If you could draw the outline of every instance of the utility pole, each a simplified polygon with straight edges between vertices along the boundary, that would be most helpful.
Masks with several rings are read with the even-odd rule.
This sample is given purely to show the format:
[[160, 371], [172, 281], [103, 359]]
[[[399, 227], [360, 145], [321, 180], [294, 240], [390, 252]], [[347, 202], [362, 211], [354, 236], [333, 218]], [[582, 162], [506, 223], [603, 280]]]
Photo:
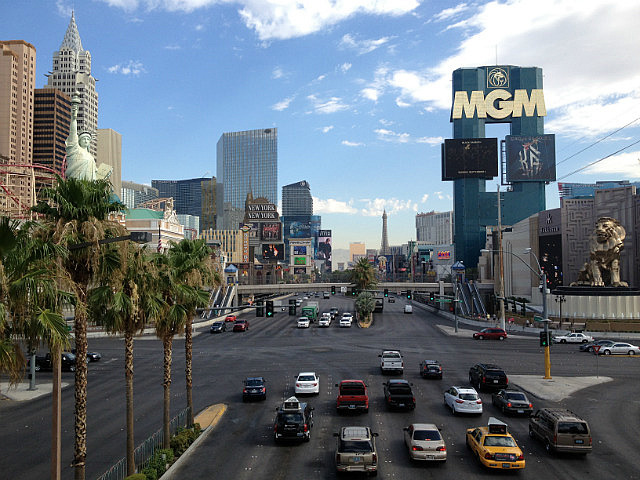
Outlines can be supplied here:
[[501, 209], [500, 186], [498, 183], [497, 188], [497, 196], [498, 206], [497, 210], [498, 214], [498, 232], [499, 244], [498, 248], [499, 262], [499, 274], [500, 282], [499, 280], [500, 303], [500, 327], [504, 330], [506, 330], [505, 325], [505, 311], [504, 300], [505, 296], [504, 283], [504, 268], [502, 246], [502, 232]]
[[550, 357], [550, 350], [549, 331], [548, 327], [549, 323], [547, 308], [547, 288], [546, 273], [540, 268], [541, 272], [540, 277], [542, 284], [542, 301], [543, 315], [544, 329], [545, 335], [547, 339], [547, 344], [545, 348], [544, 356], [545, 364], [545, 374], [544, 379], [551, 379], [551, 372], [550, 368], [551, 364]]

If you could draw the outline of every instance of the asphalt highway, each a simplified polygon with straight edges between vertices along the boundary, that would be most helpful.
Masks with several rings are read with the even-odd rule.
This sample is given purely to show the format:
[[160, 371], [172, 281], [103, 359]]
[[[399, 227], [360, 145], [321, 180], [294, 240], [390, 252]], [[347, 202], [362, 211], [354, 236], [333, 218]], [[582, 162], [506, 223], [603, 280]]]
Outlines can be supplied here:
[[[379, 478], [488, 478], [494, 474], [481, 468], [464, 445], [465, 429], [486, 424], [491, 415], [506, 422], [525, 454], [527, 465], [519, 477], [575, 479], [595, 476], [640, 480], [640, 440], [636, 434], [640, 416], [640, 402], [637, 398], [637, 379], [640, 372], [640, 359], [625, 357], [598, 357], [580, 352], [575, 344], [552, 346], [552, 375], [559, 377], [610, 377], [614, 380], [582, 389], [571, 395], [549, 400], [549, 395], [531, 396], [535, 407], [560, 406], [571, 409], [590, 422], [594, 441], [593, 453], [586, 456], [549, 455], [542, 444], [528, 437], [528, 419], [505, 417], [491, 405], [491, 392], [481, 392], [485, 412], [480, 416], [454, 416], [444, 407], [442, 392], [451, 385], [468, 385], [468, 369], [476, 362], [497, 363], [515, 378], [544, 374], [542, 349], [533, 335], [520, 334], [504, 341], [475, 341], [466, 335], [447, 335], [451, 322], [415, 306], [413, 315], [401, 313], [406, 300], [400, 299], [395, 303], [385, 303], [383, 314], [377, 314], [371, 329], [338, 328], [336, 321], [328, 328], [297, 329], [295, 319], [280, 311], [271, 319], [244, 315], [250, 322], [249, 332], [210, 335], [207, 329], [194, 339], [194, 400], [197, 412], [215, 403], [227, 404], [227, 409], [212, 433], [196, 448], [174, 478], [205, 479], [323, 479], [336, 477], [334, 462], [335, 440], [332, 434], [345, 425], [368, 425], [378, 433]], [[90, 339], [90, 348], [103, 354], [102, 360], [89, 366], [87, 478], [96, 478], [125, 454], [123, 341], [117, 339]], [[49, 472], [50, 425], [51, 411], [50, 395], [27, 402], [0, 401], [2, 455], [0, 465], [1, 477], [16, 479], [48, 478]], [[149, 337], [135, 341], [135, 400], [137, 445], [162, 425], [162, 347], [159, 341]], [[275, 445], [272, 432], [276, 406], [293, 393], [293, 382], [298, 371], [317, 371], [321, 382], [321, 394], [304, 398], [315, 407], [312, 437], [310, 443]], [[417, 405], [414, 412], [387, 412], [381, 384], [391, 377], [380, 374], [378, 354], [384, 349], [398, 349], [404, 354], [405, 368], [404, 378], [413, 382]], [[438, 466], [411, 464], [404, 446], [402, 428], [410, 423], [433, 422], [440, 426], [448, 448], [448, 462]], [[338, 415], [335, 410], [336, 383], [345, 378], [361, 378], [369, 385], [370, 409], [367, 415]], [[63, 479], [74, 478], [69, 464], [73, 453], [73, 391], [70, 387], [63, 391]], [[185, 406], [183, 341], [174, 341], [172, 411], [176, 413]], [[243, 403], [241, 393], [244, 376], [263, 375], [268, 380], [268, 398], [265, 402]], [[424, 358], [438, 359], [444, 366], [444, 380], [424, 380], [418, 374], [418, 363]], [[327, 300], [318, 299], [321, 312], [334, 306], [353, 311], [353, 300], [336, 294]], [[74, 374], [63, 373], [63, 380], [72, 383]], [[39, 373], [44, 380], [51, 373]]]

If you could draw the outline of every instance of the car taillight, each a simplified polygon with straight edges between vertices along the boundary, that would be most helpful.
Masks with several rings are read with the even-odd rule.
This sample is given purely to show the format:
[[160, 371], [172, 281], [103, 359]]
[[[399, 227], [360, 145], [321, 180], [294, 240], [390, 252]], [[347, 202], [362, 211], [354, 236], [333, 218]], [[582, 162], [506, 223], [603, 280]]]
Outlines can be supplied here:
[[303, 430], [304, 432], [308, 432], [308, 424], [304, 424], [304, 428]]
[[419, 446], [412, 446], [412, 450], [415, 451], [423, 451], [423, 448]]
[[245, 387], [245, 389], [243, 389], [243, 393], [248, 393], [248, 391]]
[[554, 445], [557, 444], [557, 435], [554, 435], [553, 440]]
[[483, 374], [482, 381], [482, 383], [486, 383], [486, 378]]
[[377, 454], [375, 453], [372, 454], [372, 459], [373, 463], [376, 463], [377, 461]]
[[458, 399], [456, 399], [455, 402], [459, 404], [460, 404], [464, 403], [464, 400]]
[[484, 457], [486, 459], [492, 460], [494, 458], [493, 454], [489, 453], [486, 453]]
[[313, 383], [313, 385], [314, 387], [318, 385], [317, 383]]
[[590, 436], [589, 440], [589, 444], [591, 447], [592, 443], [592, 439]]
[[301, 384], [300, 383], [296, 383], [296, 387], [301, 387]]
[[482, 400], [480, 399], [478, 399], [476, 403], [478, 404], [482, 404]]
[[529, 407], [530, 408], [534, 407], [533, 406], [530, 402]]
[[512, 407], [512, 406], [511, 402], [508, 402], [506, 406], [510, 408]]
[[261, 390], [263, 392], [267, 391], [266, 390], [266, 387], [262, 387]]
[[412, 397], [413, 402], [415, 405], [416, 401], [415, 397]]
[[524, 460], [524, 456], [525, 455], [521, 454], [517, 457], [517, 460]]
[[508, 378], [505, 379], [505, 384], [508, 384], [509, 382]]
[[278, 432], [278, 426], [276, 423], [274, 426], [274, 432]]
[[439, 446], [441, 447], [437, 447], [436, 451], [440, 451], [441, 452], [446, 451], [446, 447], [444, 446]]

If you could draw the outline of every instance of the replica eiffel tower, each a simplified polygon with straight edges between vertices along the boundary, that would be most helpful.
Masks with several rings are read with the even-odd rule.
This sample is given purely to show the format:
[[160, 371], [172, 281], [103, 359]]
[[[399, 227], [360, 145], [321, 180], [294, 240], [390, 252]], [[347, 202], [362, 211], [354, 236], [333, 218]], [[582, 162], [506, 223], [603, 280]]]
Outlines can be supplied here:
[[383, 222], [382, 233], [382, 239], [381, 246], [380, 255], [389, 255], [390, 253], [389, 248], [387, 228], [387, 218], [386, 209], [384, 209], [382, 217]]

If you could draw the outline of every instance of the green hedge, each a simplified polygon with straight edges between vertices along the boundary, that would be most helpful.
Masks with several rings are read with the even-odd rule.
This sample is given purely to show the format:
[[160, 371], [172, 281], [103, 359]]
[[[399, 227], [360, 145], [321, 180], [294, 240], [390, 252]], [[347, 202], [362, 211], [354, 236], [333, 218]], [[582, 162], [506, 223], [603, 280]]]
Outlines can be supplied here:
[[147, 466], [139, 473], [126, 478], [125, 480], [157, 480], [165, 473], [167, 465], [171, 465], [176, 457], [182, 455], [201, 433], [201, 429], [199, 424], [194, 424], [192, 428], [180, 428], [175, 436], [171, 440], [170, 444], [171, 448], [157, 450], [151, 458]]
[[128, 476], [123, 480], [150, 480], [142, 473], [138, 473], [130, 476]]

